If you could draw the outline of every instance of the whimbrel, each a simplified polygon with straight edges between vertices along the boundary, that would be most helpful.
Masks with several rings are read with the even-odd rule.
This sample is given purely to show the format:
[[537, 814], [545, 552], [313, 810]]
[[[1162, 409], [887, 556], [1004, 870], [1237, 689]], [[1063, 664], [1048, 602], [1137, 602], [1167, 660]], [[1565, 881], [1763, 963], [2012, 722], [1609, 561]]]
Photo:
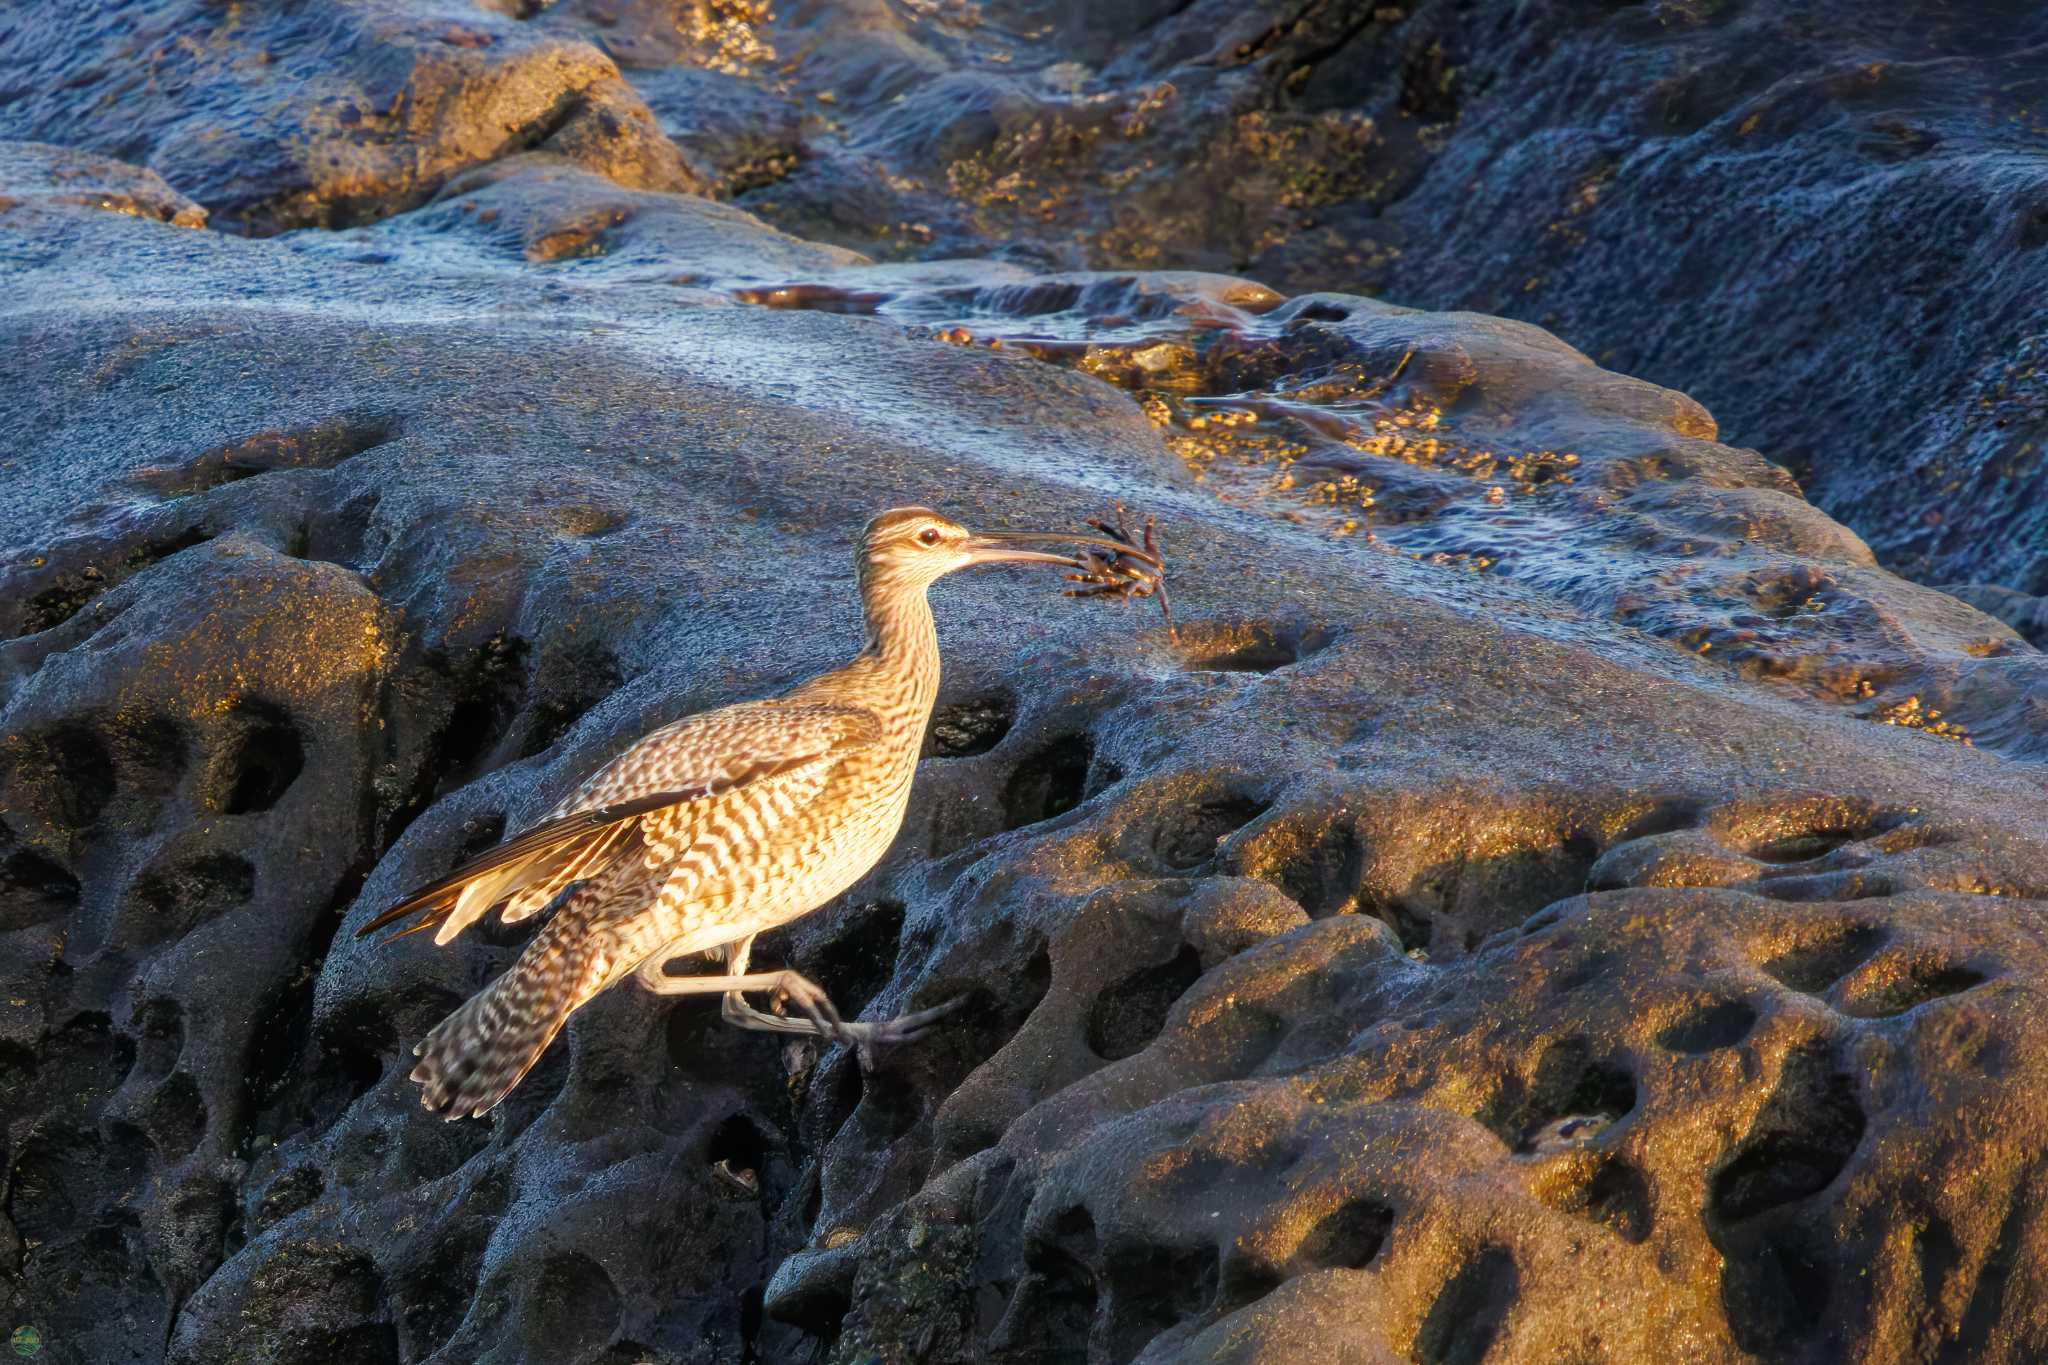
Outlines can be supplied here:
[[[1157, 566], [1157, 557], [1104, 537], [1058, 533], [974, 533], [924, 507], [884, 511], [866, 526], [856, 555], [867, 642], [855, 659], [778, 697], [692, 715], [651, 732], [582, 782], [546, 819], [413, 892], [365, 925], [361, 935], [415, 915], [405, 934], [433, 927], [442, 945], [498, 906], [504, 922], [520, 921], [559, 901], [556, 911], [510, 969], [438, 1024], [415, 1049], [423, 1105], [450, 1118], [487, 1113], [522, 1079], [575, 1010], [628, 975], [659, 996], [721, 992], [723, 1019], [740, 1027], [811, 1036], [856, 1045], [865, 1061], [873, 1046], [915, 1040], [957, 1002], [879, 1022], [845, 1022], [819, 986], [792, 970], [748, 972], [755, 936], [816, 909], [847, 889], [882, 857], [898, 833], [940, 681], [940, 655], [926, 589], [947, 573], [985, 563], [1026, 562], [1086, 568], [1071, 555], [1026, 547], [1050, 543], [1104, 550]], [[668, 963], [722, 949], [724, 974], [669, 975]], [[787, 1017], [753, 1008], [749, 992], [779, 993], [802, 1013]]]

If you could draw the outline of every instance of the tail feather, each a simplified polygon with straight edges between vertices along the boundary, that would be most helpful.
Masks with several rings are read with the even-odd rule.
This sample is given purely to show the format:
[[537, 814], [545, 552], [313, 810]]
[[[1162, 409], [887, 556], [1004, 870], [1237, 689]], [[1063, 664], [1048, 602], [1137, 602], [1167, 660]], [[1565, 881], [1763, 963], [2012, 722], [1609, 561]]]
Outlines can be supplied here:
[[495, 1106], [528, 1074], [571, 1015], [601, 984], [602, 949], [593, 937], [570, 928], [568, 932], [544, 932], [506, 973], [439, 1023], [414, 1050], [420, 1059], [410, 1077], [422, 1085], [422, 1105], [450, 1119], [483, 1115]]

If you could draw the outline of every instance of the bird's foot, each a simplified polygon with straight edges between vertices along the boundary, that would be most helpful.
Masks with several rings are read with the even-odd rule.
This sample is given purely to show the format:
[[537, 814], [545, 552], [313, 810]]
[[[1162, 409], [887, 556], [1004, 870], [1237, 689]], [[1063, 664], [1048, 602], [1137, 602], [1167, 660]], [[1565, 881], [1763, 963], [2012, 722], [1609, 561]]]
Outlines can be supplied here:
[[848, 1027], [824, 990], [805, 977], [793, 971], [784, 973], [777, 994], [806, 1015], [818, 1035], [822, 1037], [838, 1037], [839, 1031]]
[[883, 1021], [843, 1023], [829, 1036], [854, 1048], [862, 1070], [871, 1071], [876, 1066], [876, 1048], [917, 1041], [926, 1035], [936, 1023], [965, 1004], [967, 996], [958, 996], [937, 1006]]

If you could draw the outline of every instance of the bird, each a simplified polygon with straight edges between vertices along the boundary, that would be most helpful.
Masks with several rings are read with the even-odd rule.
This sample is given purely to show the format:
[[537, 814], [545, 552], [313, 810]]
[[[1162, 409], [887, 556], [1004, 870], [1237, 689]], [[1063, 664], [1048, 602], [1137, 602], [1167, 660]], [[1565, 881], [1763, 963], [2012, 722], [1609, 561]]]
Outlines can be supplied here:
[[[864, 526], [855, 556], [865, 644], [852, 659], [777, 696], [688, 715], [647, 734], [588, 776], [541, 821], [417, 888], [362, 926], [359, 937], [410, 919], [391, 939], [432, 928], [443, 946], [494, 909], [510, 924], [553, 907], [553, 913], [511, 967], [436, 1025], [413, 1049], [423, 1106], [449, 1119], [484, 1116], [518, 1085], [578, 1008], [629, 976], [655, 996], [722, 994], [721, 1015], [730, 1025], [850, 1044], [868, 1066], [877, 1047], [918, 1040], [960, 1000], [883, 1021], [847, 1022], [820, 986], [793, 970], [749, 971], [756, 936], [821, 907], [855, 884], [889, 850], [904, 820], [921, 746], [939, 693], [941, 658], [927, 589], [953, 571], [1000, 563], [1052, 564], [1088, 572], [1109, 557], [1139, 573], [1160, 568], [1156, 554], [1099, 536], [1052, 532], [975, 532], [926, 507], [883, 510]], [[669, 963], [722, 955], [724, 973], [670, 974]], [[769, 1013], [747, 1002], [749, 991], [787, 999], [795, 1014]]]

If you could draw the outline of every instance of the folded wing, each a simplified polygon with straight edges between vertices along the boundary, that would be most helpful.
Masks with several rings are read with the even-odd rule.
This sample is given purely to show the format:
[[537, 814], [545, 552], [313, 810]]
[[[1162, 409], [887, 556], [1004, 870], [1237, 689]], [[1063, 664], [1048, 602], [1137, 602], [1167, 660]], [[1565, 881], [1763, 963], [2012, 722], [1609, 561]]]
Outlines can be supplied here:
[[[434, 927], [436, 942], [445, 944], [499, 903], [506, 903], [505, 919], [518, 920], [538, 911], [569, 885], [598, 876], [630, 848], [644, 847], [643, 833], [656, 833], [661, 843], [672, 844], [692, 808], [731, 792], [851, 753], [879, 741], [881, 726], [874, 712], [857, 706], [769, 701], [744, 704], [690, 717], [650, 733], [589, 778], [546, 819], [408, 894], [357, 931], [360, 936], [417, 915], [418, 919], [394, 937]], [[647, 817], [656, 817], [653, 828], [642, 827]]]

